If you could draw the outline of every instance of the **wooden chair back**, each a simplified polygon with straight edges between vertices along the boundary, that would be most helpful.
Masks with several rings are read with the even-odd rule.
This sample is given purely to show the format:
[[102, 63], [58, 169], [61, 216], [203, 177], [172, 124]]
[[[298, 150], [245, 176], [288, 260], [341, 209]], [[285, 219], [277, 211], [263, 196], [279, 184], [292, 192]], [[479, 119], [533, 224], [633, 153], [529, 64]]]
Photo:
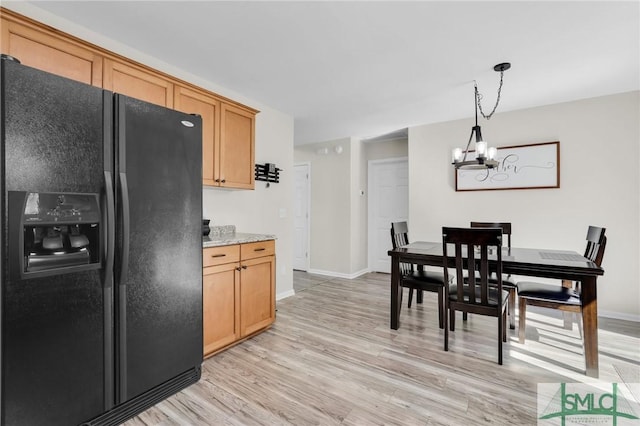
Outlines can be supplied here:
[[[392, 222], [390, 231], [393, 249], [402, 246], [406, 245], [409, 243], [407, 222]], [[401, 275], [406, 275], [411, 274], [414, 270], [413, 264], [403, 263], [399, 263]]]
[[584, 256], [600, 266], [602, 262], [607, 240], [605, 234], [606, 228], [591, 226], [589, 226], [586, 239], [587, 243]]
[[[442, 227], [445, 282], [449, 277], [447, 261], [449, 250], [448, 244], [454, 245], [456, 280], [456, 300], [456, 305], [466, 304], [471, 306], [468, 312], [497, 316], [496, 308], [502, 307], [502, 228], [460, 228]], [[489, 269], [488, 257], [490, 247], [495, 254], [497, 259], [495, 268]], [[489, 280], [491, 270], [495, 270], [497, 274], [497, 281], [490, 285]], [[466, 281], [466, 285], [460, 285]]]
[[512, 224], [509, 222], [475, 222], [470, 222], [470, 227], [475, 228], [501, 228], [502, 230], [503, 236], [507, 236], [507, 247], [511, 249], [511, 236], [512, 230], [511, 232]]
[[400, 246], [405, 245], [409, 243], [408, 238], [408, 229], [407, 222], [391, 222], [391, 234], [392, 244], [394, 249]]

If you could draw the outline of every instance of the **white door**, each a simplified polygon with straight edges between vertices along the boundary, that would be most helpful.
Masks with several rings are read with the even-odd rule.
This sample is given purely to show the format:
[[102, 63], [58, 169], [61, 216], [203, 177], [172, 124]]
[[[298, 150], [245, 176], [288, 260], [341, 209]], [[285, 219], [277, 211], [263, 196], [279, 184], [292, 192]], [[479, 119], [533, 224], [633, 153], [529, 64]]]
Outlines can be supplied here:
[[390, 273], [390, 258], [387, 253], [392, 247], [390, 232], [391, 222], [402, 221], [407, 221], [408, 213], [408, 158], [369, 161], [368, 172], [369, 199], [368, 206], [368, 212], [369, 269], [373, 271]]
[[310, 164], [306, 163], [304, 164], [294, 165], [294, 250], [293, 269], [305, 271], [309, 270], [309, 245], [310, 223]]

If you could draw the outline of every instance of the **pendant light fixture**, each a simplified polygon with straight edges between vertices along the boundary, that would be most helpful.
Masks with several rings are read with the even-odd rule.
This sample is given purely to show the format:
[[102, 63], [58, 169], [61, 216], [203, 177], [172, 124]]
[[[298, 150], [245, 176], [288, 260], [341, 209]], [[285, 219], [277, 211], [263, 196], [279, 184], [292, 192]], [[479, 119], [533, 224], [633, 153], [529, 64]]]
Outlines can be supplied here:
[[[491, 169], [498, 166], [499, 162], [495, 159], [497, 152], [496, 147], [488, 147], [487, 142], [482, 139], [481, 128], [478, 124], [478, 109], [485, 119], [489, 120], [496, 110], [500, 100], [501, 91], [503, 83], [503, 73], [511, 67], [511, 63], [501, 63], [494, 66], [494, 70], [500, 73], [500, 82], [497, 94], [497, 99], [492, 111], [487, 115], [484, 114], [481, 104], [482, 95], [478, 91], [477, 82], [474, 81], [475, 126], [472, 127], [471, 134], [465, 149], [455, 148], [452, 152], [452, 163], [456, 169], [466, 170]], [[471, 159], [467, 159], [470, 153], [470, 145], [475, 136], [475, 154], [475, 158]]]

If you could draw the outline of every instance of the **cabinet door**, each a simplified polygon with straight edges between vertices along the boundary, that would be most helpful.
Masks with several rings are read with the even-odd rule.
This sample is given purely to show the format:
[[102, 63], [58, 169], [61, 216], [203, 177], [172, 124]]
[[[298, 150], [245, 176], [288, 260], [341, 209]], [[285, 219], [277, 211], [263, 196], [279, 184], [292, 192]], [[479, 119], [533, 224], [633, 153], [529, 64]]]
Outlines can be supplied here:
[[159, 75], [138, 67], [126, 64], [109, 59], [104, 59], [103, 87], [108, 90], [151, 103], [171, 108], [173, 107], [173, 84]]
[[203, 163], [202, 173], [203, 175], [203, 184], [219, 186], [219, 168], [216, 164], [219, 158], [219, 148], [220, 102], [215, 98], [193, 90], [179, 86], [175, 86], [174, 109], [187, 113], [198, 114], [202, 119], [203, 136], [202, 141]]
[[275, 256], [266, 256], [259, 258], [243, 261], [241, 263], [240, 304], [240, 315], [241, 337], [249, 335], [273, 323], [275, 319]]
[[221, 108], [220, 160], [220, 178], [221, 186], [246, 189], [254, 189], [254, 148], [255, 114], [234, 106], [222, 103]]
[[10, 21], [4, 17], [0, 21], [1, 31], [0, 35], [2, 52], [18, 59], [22, 64], [84, 83], [100, 87], [102, 86], [102, 57], [95, 52], [72, 42], [61, 38], [44, 31], [37, 30], [25, 25]]
[[227, 345], [231, 344], [240, 337], [239, 330], [240, 319], [239, 314], [240, 309], [239, 300], [239, 263], [231, 263], [223, 265], [204, 268], [203, 281], [203, 354], [206, 356]]

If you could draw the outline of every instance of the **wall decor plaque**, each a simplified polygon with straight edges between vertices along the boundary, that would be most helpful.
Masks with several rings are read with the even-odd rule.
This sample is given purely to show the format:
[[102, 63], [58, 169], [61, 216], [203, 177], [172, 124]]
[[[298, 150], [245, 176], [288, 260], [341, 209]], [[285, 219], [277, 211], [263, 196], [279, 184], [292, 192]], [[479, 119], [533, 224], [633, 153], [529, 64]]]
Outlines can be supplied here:
[[[494, 169], [475, 170], [457, 170], [455, 179], [456, 191], [500, 190], [523, 189], [560, 188], [560, 142], [551, 142], [514, 146], [497, 147], [496, 159], [500, 163]], [[469, 155], [474, 155], [472, 150]]]

